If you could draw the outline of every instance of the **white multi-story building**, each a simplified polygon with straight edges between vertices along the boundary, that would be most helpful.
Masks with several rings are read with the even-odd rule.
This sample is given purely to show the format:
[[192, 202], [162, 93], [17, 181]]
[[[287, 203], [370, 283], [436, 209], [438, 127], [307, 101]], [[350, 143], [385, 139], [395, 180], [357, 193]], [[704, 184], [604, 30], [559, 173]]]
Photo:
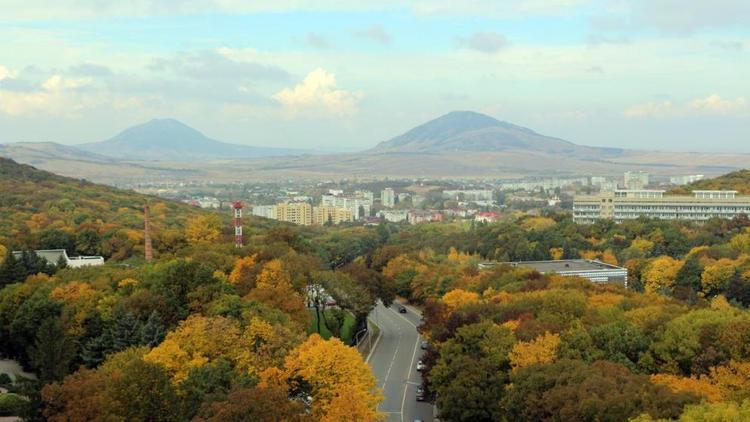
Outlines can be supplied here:
[[388, 208], [393, 208], [395, 205], [395, 200], [396, 196], [394, 190], [391, 188], [385, 188], [381, 193], [381, 206]]
[[271, 219], [275, 219], [275, 205], [257, 205], [252, 207], [252, 215]]
[[340, 194], [323, 194], [321, 200], [321, 206], [327, 207], [342, 208], [349, 209], [356, 220], [369, 216], [371, 212], [372, 204], [372, 194], [368, 195], [364, 194], [366, 191], [358, 191], [352, 196]]
[[705, 176], [701, 174], [697, 174], [695, 175], [673, 176], [670, 177], [670, 183], [674, 185], [684, 185], [692, 183], [698, 181], [703, 180]]
[[630, 190], [643, 190], [648, 186], [649, 182], [649, 175], [647, 172], [639, 171], [629, 171], [624, 173], [624, 185], [625, 189]]
[[666, 195], [664, 190], [618, 190], [613, 192], [607, 192], [596, 195], [579, 195], [574, 197], [573, 212], [574, 221], [581, 223], [591, 223], [600, 219], [608, 219], [620, 222], [625, 220], [636, 219], [642, 216], [653, 218], [678, 220], [703, 221], [713, 218], [733, 218], [740, 215], [750, 215], [750, 196], [738, 196], [736, 191], [693, 191], [693, 195]]

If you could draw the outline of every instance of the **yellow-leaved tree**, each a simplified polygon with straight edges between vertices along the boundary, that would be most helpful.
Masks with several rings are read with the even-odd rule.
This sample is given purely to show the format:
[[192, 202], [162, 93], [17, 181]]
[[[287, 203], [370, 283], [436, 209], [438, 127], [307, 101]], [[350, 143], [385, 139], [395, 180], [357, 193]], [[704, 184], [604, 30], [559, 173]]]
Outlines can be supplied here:
[[214, 242], [218, 240], [221, 232], [221, 221], [219, 216], [211, 214], [212, 215], [203, 215], [190, 218], [187, 222], [186, 227], [186, 237], [189, 243], [193, 245], [210, 242]]
[[337, 339], [324, 340], [317, 334], [312, 334], [307, 340], [289, 353], [285, 360], [285, 376], [294, 387], [308, 386], [308, 393], [313, 397], [312, 414], [314, 418], [324, 421], [378, 421], [384, 418], [377, 410], [377, 406], [382, 397], [376, 386], [376, 381], [370, 369], [356, 349], [347, 346]]
[[245, 297], [246, 299], [255, 300], [282, 311], [291, 316], [291, 318], [302, 326], [307, 326], [309, 315], [305, 307], [304, 301], [301, 295], [293, 289], [290, 276], [280, 259], [275, 259], [266, 263], [257, 278], [256, 285]]
[[7, 248], [1, 244], [0, 245], [0, 265], [3, 263], [7, 254]]
[[236, 286], [237, 290], [241, 294], [248, 292], [256, 286], [256, 280], [259, 268], [255, 255], [249, 256], [237, 259], [227, 281]]
[[670, 289], [674, 286], [678, 272], [682, 268], [683, 262], [672, 258], [668, 256], [661, 256], [656, 258], [647, 264], [642, 273], [642, 280], [644, 285], [645, 291], [650, 293], [662, 291], [664, 289]]
[[668, 374], [655, 374], [650, 376], [650, 381], [655, 384], [665, 385], [671, 390], [678, 393], [689, 393], [699, 397], [703, 397], [710, 402], [719, 402], [723, 400], [722, 390], [705, 377], [698, 378], [694, 377], [684, 377]]
[[560, 338], [559, 334], [552, 334], [546, 331], [544, 334], [528, 342], [520, 342], [515, 344], [509, 354], [509, 359], [513, 370], [515, 370], [536, 364], [545, 364], [554, 362], [556, 357], [557, 349], [560, 343]]
[[480, 298], [479, 294], [460, 289], [455, 289], [450, 291], [444, 295], [442, 301], [449, 309], [452, 313], [452, 311], [468, 304], [477, 303], [479, 302]]
[[710, 264], [705, 265], [703, 273], [701, 275], [701, 287], [704, 294], [710, 294], [713, 292], [720, 292], [725, 290], [728, 286], [735, 272], [736, 268], [734, 261], [724, 258], [722, 258]]

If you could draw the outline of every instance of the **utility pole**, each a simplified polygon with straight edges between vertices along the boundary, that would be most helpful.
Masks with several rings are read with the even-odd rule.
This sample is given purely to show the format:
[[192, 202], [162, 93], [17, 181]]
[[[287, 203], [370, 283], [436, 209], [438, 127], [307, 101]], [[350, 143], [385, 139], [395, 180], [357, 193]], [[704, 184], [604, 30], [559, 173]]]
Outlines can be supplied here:
[[150, 216], [149, 206], [147, 202], [144, 208], [144, 248], [145, 260], [150, 263], [153, 259], [152, 242], [151, 237]]

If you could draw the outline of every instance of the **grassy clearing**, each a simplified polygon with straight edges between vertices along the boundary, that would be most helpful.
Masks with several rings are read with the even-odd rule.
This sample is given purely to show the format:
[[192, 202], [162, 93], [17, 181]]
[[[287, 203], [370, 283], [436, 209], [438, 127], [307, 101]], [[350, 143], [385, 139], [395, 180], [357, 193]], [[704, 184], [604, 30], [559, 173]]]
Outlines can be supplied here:
[[[320, 334], [322, 338], [328, 339], [333, 336], [337, 332], [341, 334], [337, 336], [346, 344], [350, 344], [354, 334], [355, 318], [350, 312], [334, 309], [328, 309], [324, 311], [321, 310], [321, 317], [325, 312], [325, 320], [322, 320], [320, 326]], [[317, 332], [317, 316], [314, 309], [310, 309], [311, 323], [306, 332], [310, 334]], [[343, 317], [343, 323], [341, 327], [339, 325], [339, 320], [336, 315], [337, 312], [341, 312]]]

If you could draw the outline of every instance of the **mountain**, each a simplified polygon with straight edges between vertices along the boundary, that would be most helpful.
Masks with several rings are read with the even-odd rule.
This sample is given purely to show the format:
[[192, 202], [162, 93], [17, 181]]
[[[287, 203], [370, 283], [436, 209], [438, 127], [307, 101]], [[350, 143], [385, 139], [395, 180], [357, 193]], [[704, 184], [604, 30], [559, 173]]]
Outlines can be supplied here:
[[76, 145], [76, 149], [126, 160], [163, 161], [195, 161], [213, 159], [246, 158], [276, 156], [298, 155], [310, 152], [304, 150], [248, 146], [222, 142], [209, 138], [199, 131], [175, 119], [154, 119], [148, 122], [126, 129], [107, 141]]
[[470, 111], [454, 111], [420, 125], [399, 136], [379, 144], [371, 152], [441, 153], [446, 152], [484, 152], [517, 151], [589, 156], [610, 155], [617, 155], [622, 150], [581, 146], [564, 140], [539, 134], [533, 130], [502, 121], [486, 115]]
[[52, 142], [16, 142], [18, 143], [0, 144], [0, 155], [13, 158], [17, 161], [29, 164], [35, 164], [44, 162], [51, 159], [94, 162], [101, 163], [111, 163], [115, 161], [113, 158], [85, 151], [72, 147]]

